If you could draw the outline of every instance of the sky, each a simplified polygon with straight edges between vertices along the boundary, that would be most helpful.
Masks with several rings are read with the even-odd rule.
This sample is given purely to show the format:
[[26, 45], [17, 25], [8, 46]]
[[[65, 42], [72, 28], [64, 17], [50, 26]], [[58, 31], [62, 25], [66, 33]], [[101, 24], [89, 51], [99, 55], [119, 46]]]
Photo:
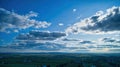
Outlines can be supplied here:
[[0, 52], [59, 52], [78, 53], [120, 53], [120, 0], [0, 0]]

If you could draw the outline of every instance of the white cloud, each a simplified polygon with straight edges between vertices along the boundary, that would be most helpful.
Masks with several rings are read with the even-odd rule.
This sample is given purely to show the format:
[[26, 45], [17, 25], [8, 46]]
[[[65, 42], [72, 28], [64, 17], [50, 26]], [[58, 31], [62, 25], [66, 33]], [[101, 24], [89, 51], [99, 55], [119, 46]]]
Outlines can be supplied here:
[[76, 12], [77, 10], [78, 9], [73, 9], [73, 12]]
[[62, 23], [57, 24], [60, 26], [61, 26], [65, 25]]
[[100, 11], [98, 12], [94, 15], [90, 17], [84, 19], [79, 22], [78, 22], [71, 26], [66, 29], [66, 32], [69, 33], [78, 33], [82, 32], [87, 33], [98, 33], [99, 34], [104, 33], [108, 32], [106, 33], [111, 33], [120, 31], [120, 7], [113, 7], [108, 9], [107, 8], [106, 12]]
[[32, 27], [33, 28], [46, 28], [52, 24], [50, 23], [49, 23], [45, 21], [39, 21], [31, 18], [36, 17], [39, 15], [36, 13], [31, 11], [27, 14], [25, 15], [21, 15], [14, 12], [11, 12], [5, 9], [1, 8], [0, 9], [0, 32], [5, 32], [9, 30], [9, 31], [13, 30], [14, 32], [14, 29], [21, 30], [19, 29], [24, 29]]

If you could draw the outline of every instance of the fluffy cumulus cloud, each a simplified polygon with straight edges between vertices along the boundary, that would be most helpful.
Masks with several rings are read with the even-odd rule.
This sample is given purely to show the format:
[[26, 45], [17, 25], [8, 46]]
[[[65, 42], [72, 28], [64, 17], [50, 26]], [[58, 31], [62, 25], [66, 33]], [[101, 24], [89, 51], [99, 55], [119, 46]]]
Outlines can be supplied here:
[[68, 27], [66, 30], [67, 33], [78, 33], [82, 32], [89, 33], [100, 33], [109, 32], [120, 31], [120, 7], [113, 7], [106, 10], [106, 12], [100, 11], [99, 11], [94, 15], [88, 18], [86, 18], [82, 20], [81, 21], [76, 23], [72, 26]]
[[49, 24], [51, 23], [49, 23], [45, 21], [38, 21], [34, 19], [31, 18], [33, 17], [37, 17], [38, 14], [34, 12], [30, 11], [28, 14], [24, 15], [20, 15], [14, 12], [11, 12], [5, 9], [1, 8], [0, 9], [0, 32], [4, 32], [8, 30], [14, 30], [12, 29], [16, 30], [17, 28], [17, 30], [29, 28], [31, 27], [36, 28], [45, 28], [51, 25]]
[[56, 32], [42, 31], [35, 30], [33, 31], [28, 32], [30, 33], [25, 34], [21, 34], [16, 37], [17, 40], [54, 40], [58, 38], [60, 38], [66, 36], [66, 34], [62, 32]]

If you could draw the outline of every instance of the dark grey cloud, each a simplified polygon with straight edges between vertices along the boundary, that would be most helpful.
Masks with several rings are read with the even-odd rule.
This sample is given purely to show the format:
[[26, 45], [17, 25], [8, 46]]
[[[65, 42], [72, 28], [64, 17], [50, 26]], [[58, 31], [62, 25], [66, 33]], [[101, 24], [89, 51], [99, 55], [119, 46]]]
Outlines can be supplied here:
[[85, 47], [67, 47], [67, 49], [73, 50], [80, 49], [88, 49]]
[[0, 9], [0, 32], [4, 32], [8, 30], [10, 30], [10, 31], [14, 29], [15, 29], [15, 32], [17, 30], [29, 28], [31, 27], [36, 28], [45, 28], [51, 25], [49, 24], [51, 23], [49, 23], [45, 21], [38, 21], [34, 19], [31, 18], [33, 17], [37, 17], [37, 13], [30, 11], [31, 12], [25, 15], [20, 15], [14, 12], [11, 12], [5, 9], [1, 8]]
[[105, 42], [116, 42], [118, 40], [111, 38], [102, 38], [101, 40]]
[[79, 39], [75, 39], [69, 38], [63, 38], [62, 41], [81, 41]]
[[120, 40], [117, 40], [116, 43], [120, 43]]
[[94, 42], [90, 41], [83, 40], [78, 43], [82, 44], [94, 44]]
[[103, 38], [102, 41], [107, 42], [115, 42], [117, 40], [110, 38]]
[[84, 18], [86, 19], [80, 21], [80, 22], [75, 23], [74, 25], [67, 28], [66, 31], [68, 33], [77, 33], [81, 32], [90, 33], [94, 33], [109, 32], [120, 31], [120, 7], [113, 7], [108, 9], [107, 8], [106, 12], [100, 11], [98, 12], [94, 15], [88, 18]]
[[54, 40], [58, 38], [66, 36], [66, 34], [62, 32], [52, 32], [38, 31], [31, 31], [27, 34], [21, 34], [16, 37], [17, 40]]

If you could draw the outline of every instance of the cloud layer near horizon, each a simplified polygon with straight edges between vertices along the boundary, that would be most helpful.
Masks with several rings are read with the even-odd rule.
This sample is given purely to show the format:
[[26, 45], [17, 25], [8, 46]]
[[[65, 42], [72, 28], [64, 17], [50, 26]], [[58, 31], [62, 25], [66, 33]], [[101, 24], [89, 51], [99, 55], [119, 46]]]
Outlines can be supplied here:
[[[120, 49], [120, 47], [119, 43], [117, 43], [119, 40], [115, 40], [113, 45], [111, 42], [112, 39], [104, 38], [102, 38], [101, 41], [105, 43], [101, 43], [100, 41], [92, 42], [94, 41], [82, 40], [75, 40], [69, 41], [69, 38], [67, 41], [63, 41], [57, 42], [60, 40], [54, 41], [47, 41], [49, 40], [45, 41], [47, 40], [42, 41], [38, 40], [28, 40], [30, 39], [22, 40], [18, 40], [9, 44], [9, 45], [0, 46], [0, 52], [22, 52], [20, 51], [25, 52], [35, 52], [33, 51], [41, 52], [45, 52], [43, 51], [47, 52], [51, 51], [52, 52], [98, 52], [96, 51], [101, 52], [112, 52], [112, 50], [114, 50], [113, 52], [118, 52], [120, 51], [116, 51]], [[100, 43], [102, 44], [99, 44]]]
[[[61, 44], [59, 44], [51, 42], [44, 42], [30, 41], [21, 41], [8, 45], [4, 46], [0, 46], [0, 52], [28, 52], [32, 51], [31, 52], [35, 50], [36, 51], [40, 51], [38, 52], [43, 51], [47, 51], [45, 52], [52, 51], [58, 51], [65, 48], [65, 45]], [[27, 51], [27, 50], [28, 50], [29, 51]]]

